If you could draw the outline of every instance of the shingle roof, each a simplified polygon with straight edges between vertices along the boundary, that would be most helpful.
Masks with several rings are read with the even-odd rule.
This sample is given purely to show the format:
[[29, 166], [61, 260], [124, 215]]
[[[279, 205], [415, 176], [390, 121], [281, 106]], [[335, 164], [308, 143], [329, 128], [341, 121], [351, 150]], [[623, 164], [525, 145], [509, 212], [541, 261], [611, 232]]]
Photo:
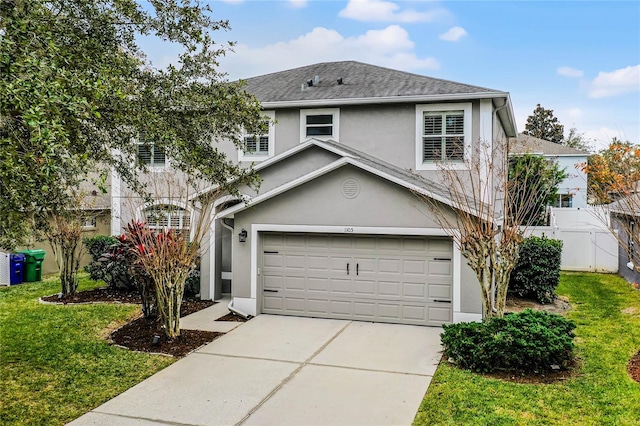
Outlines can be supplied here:
[[509, 151], [513, 154], [524, 154], [526, 153], [552, 155], [578, 155], [585, 156], [589, 155], [589, 152], [584, 151], [549, 141], [531, 136], [520, 133], [515, 141], [510, 146]]
[[[501, 91], [429, 77], [358, 62], [354, 61], [344, 61], [340, 62], [326, 62], [245, 79], [246, 89], [257, 97], [260, 102], [271, 102], [340, 99], [369, 98], [404, 96], [494, 93], [501, 93]], [[320, 80], [309, 88], [307, 81], [314, 80], [317, 75]], [[343, 84], [336, 82], [341, 77]]]

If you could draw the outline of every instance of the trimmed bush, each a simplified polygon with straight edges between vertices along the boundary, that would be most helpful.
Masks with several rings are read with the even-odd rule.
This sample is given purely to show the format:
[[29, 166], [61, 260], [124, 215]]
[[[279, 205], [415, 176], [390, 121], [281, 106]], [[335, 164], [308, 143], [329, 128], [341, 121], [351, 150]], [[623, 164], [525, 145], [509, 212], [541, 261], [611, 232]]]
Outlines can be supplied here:
[[559, 281], [562, 249], [562, 241], [540, 237], [532, 236], [525, 239], [521, 244], [519, 250], [519, 261], [511, 273], [508, 291], [521, 297], [532, 298], [541, 303], [550, 303], [557, 297], [555, 291]]
[[552, 366], [558, 366], [566, 369], [573, 359], [573, 343], [575, 324], [560, 315], [528, 309], [520, 313], [506, 315], [502, 318], [493, 318], [481, 323], [458, 323], [443, 326], [444, 331], [441, 335], [445, 355], [463, 369], [486, 373], [501, 370], [526, 373], [531, 372], [543, 372], [552, 370]]

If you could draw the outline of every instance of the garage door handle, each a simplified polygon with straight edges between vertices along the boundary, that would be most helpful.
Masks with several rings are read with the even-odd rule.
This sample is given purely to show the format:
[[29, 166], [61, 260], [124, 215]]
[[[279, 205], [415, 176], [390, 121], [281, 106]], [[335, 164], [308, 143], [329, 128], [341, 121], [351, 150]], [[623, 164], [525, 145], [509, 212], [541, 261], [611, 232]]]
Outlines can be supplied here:
[[438, 257], [434, 258], [434, 261], [451, 261], [451, 258], [436, 258]]
[[279, 252], [277, 251], [264, 251], [264, 254], [279, 254]]
[[269, 289], [263, 289], [264, 292], [270, 292], [277, 293], [278, 291], [279, 290]]
[[434, 302], [437, 303], [451, 303], [451, 301], [446, 300], [442, 300], [434, 299]]
[[348, 262], [346, 266], [347, 270], [346, 268], [347, 272], [347, 275], [349, 275], [349, 264]]
[[359, 275], [359, 263], [357, 263], [356, 268], [357, 275]]

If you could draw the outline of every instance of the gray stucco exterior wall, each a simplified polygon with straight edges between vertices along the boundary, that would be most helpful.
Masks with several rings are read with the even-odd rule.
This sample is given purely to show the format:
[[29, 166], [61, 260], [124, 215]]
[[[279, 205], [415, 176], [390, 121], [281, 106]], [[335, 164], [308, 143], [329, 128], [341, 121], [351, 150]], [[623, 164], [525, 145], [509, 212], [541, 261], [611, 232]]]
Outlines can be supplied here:
[[[234, 233], [238, 234], [241, 229], [246, 229], [252, 239], [251, 228], [254, 224], [361, 227], [424, 228], [429, 228], [439, 233], [441, 227], [434, 219], [427, 206], [408, 190], [350, 165], [346, 165], [336, 170], [266, 201], [235, 214], [234, 221]], [[241, 244], [235, 235], [232, 239], [233, 253], [233, 297], [251, 298], [251, 240]], [[461, 306], [464, 312], [477, 314], [482, 312], [478, 284], [474, 274], [462, 259], [461, 271]], [[342, 184], [347, 179], [354, 179], [360, 184], [360, 191], [357, 197], [348, 200], [342, 193]]]

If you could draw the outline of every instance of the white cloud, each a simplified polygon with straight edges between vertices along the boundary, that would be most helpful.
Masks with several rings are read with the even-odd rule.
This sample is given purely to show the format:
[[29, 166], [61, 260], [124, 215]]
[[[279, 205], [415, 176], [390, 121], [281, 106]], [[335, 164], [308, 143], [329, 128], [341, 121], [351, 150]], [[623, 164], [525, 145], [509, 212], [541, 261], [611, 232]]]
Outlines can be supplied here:
[[573, 120], [576, 120], [581, 118], [583, 114], [581, 109], [579, 108], [572, 108], [567, 111], [567, 115]]
[[243, 78], [326, 61], [355, 60], [408, 71], [430, 69], [438, 69], [440, 65], [437, 60], [431, 57], [418, 57], [414, 51], [415, 44], [409, 37], [408, 31], [397, 25], [392, 25], [380, 30], [370, 30], [363, 34], [346, 38], [335, 30], [318, 27], [298, 38], [261, 47], [252, 47], [245, 44], [238, 44], [234, 47], [235, 53], [230, 54], [220, 60], [221, 65], [220, 70], [228, 73], [230, 79]]
[[302, 8], [306, 6], [307, 6], [308, 1], [306, 0], [289, 0], [289, 3], [292, 7], [297, 8]]
[[610, 72], [599, 72], [598, 76], [591, 82], [589, 97], [594, 98], [599, 98], [610, 97], [640, 90], [640, 65], [630, 66]]
[[557, 68], [557, 74], [561, 75], [562, 76], [573, 78], [579, 78], [583, 77], [584, 73], [582, 70], [578, 70], [571, 67], [565, 66]]
[[455, 42], [459, 40], [463, 37], [467, 35], [467, 33], [465, 29], [461, 27], [456, 26], [451, 28], [446, 32], [440, 35], [439, 38], [440, 40]]
[[605, 127], [602, 127], [598, 129], [593, 129], [584, 131], [584, 138], [595, 141], [594, 145], [595, 151], [599, 151], [608, 147], [614, 137], [624, 141], [628, 139], [624, 131], [609, 128]]
[[450, 15], [445, 9], [439, 8], [434, 8], [428, 11], [420, 12], [410, 9], [401, 10], [399, 6], [393, 2], [382, 0], [350, 0], [345, 8], [338, 13], [340, 17], [352, 19], [360, 21], [371, 22], [432, 22], [441, 17]]

